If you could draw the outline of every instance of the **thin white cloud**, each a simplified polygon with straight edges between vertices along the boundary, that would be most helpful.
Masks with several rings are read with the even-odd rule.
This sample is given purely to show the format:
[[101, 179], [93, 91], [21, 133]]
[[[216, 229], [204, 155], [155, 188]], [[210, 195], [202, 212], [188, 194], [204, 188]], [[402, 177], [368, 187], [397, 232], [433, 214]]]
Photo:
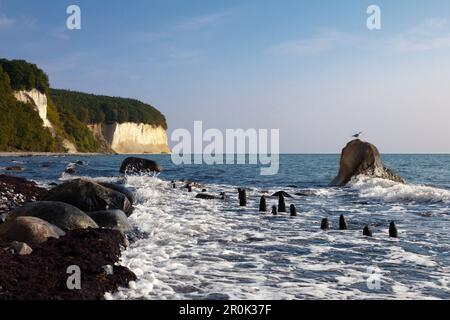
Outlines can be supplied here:
[[333, 30], [331, 31], [324, 31], [312, 37], [298, 40], [288, 41], [269, 48], [269, 53], [276, 55], [311, 55], [316, 54], [334, 49], [342, 45], [354, 42], [357, 38], [349, 34]]
[[428, 19], [420, 24], [403, 33], [399, 34], [388, 41], [387, 46], [398, 52], [404, 53], [415, 52], [420, 52], [450, 48], [450, 25], [447, 19]]
[[12, 27], [16, 22], [16, 20], [12, 18], [9, 18], [5, 16], [0, 16], [0, 30], [6, 29]]
[[183, 31], [196, 30], [211, 26], [216, 24], [225, 18], [228, 14], [229, 13], [223, 12], [219, 13], [214, 13], [206, 15], [196, 17], [186, 21], [180, 23], [176, 25], [175, 29], [178, 30]]
[[70, 40], [70, 37], [69, 32], [66, 28], [60, 27], [50, 30], [48, 34], [52, 37], [57, 39], [60, 40], [65, 41]]

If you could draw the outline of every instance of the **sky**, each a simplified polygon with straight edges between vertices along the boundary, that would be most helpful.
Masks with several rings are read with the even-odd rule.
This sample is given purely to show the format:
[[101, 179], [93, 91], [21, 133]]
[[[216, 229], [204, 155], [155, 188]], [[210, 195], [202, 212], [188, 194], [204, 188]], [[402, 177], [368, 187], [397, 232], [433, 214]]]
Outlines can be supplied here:
[[[419, 1], [307, 0], [136, 0], [130, 1], [0, 0], [0, 57], [11, 59], [24, 59], [37, 64], [47, 72], [52, 87], [93, 93], [136, 98], [157, 107], [167, 118], [170, 134], [174, 129], [183, 128], [193, 131], [193, 121], [202, 120], [204, 128], [280, 129], [280, 151], [286, 153], [338, 153], [353, 133], [364, 131], [363, 139], [376, 144], [382, 153], [450, 153], [450, 0]], [[81, 30], [68, 30], [66, 8], [73, 3], [81, 7]], [[369, 30], [366, 25], [368, 5], [377, 4], [381, 10], [381, 30]]]

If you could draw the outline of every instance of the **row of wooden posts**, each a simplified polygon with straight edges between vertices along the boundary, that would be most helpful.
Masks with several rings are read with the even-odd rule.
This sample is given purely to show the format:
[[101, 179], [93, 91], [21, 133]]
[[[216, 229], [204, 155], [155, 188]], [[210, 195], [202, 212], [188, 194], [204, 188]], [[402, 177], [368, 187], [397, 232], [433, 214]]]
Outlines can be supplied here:
[[[287, 212], [286, 207], [284, 195], [280, 192], [278, 195], [278, 206], [272, 206], [272, 214], [277, 216], [279, 212]], [[239, 205], [243, 207], [247, 206], [247, 199], [246, 190], [242, 188], [238, 188], [239, 198]], [[391, 221], [389, 228], [389, 236], [393, 238], [398, 238], [398, 230], [394, 221]], [[339, 230], [348, 230], [348, 225], [344, 215], [341, 213], [339, 220]], [[260, 200], [259, 209], [260, 212], [267, 212], [267, 204], [266, 197], [263, 195]], [[328, 218], [323, 218], [321, 222], [321, 230], [330, 230], [330, 223]], [[369, 226], [367, 224], [363, 229], [363, 236], [373, 237], [373, 233]], [[297, 211], [295, 205], [291, 204], [289, 208], [289, 212], [291, 217], [297, 216]], [[188, 183], [186, 186], [188, 192], [192, 192], [192, 185]], [[176, 185], [174, 181], [172, 181], [173, 188], [176, 188]], [[201, 191], [206, 193], [206, 188]]]
[[[278, 195], [278, 206], [272, 206], [272, 214], [276, 215], [280, 212], [287, 212], [286, 207], [284, 195], [280, 192]], [[240, 206], [247, 206], [247, 201], [246, 190], [240, 188], [238, 189], [239, 195], [239, 202]], [[393, 238], [398, 238], [398, 231], [396, 225], [394, 221], [391, 221], [389, 228], [389, 236]], [[339, 220], [339, 230], [348, 230], [348, 225], [344, 215], [341, 213]], [[259, 211], [262, 212], [267, 212], [267, 206], [266, 197], [263, 195], [260, 200]], [[328, 218], [323, 218], [321, 222], [321, 230], [330, 230], [330, 223]], [[373, 233], [369, 226], [367, 224], [362, 231], [364, 236], [372, 237]], [[297, 211], [295, 205], [291, 203], [289, 210], [290, 216], [293, 217], [297, 216]]]

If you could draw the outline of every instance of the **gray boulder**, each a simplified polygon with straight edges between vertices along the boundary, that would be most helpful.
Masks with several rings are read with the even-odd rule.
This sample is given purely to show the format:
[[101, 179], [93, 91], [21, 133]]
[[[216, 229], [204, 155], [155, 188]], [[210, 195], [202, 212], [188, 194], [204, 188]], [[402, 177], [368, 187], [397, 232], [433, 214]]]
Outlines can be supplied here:
[[105, 211], [92, 212], [88, 215], [97, 223], [99, 227], [111, 229], [115, 229], [124, 232], [131, 231], [132, 227], [128, 221], [126, 214], [120, 210], [109, 210]]
[[66, 203], [49, 201], [41, 201], [26, 204], [22, 207], [16, 209], [8, 214], [6, 223], [10, 220], [16, 219], [18, 217], [35, 217], [46, 221], [64, 230], [68, 230], [92, 228], [98, 228], [98, 226], [92, 218], [91, 218], [85, 213], [76, 207]]
[[127, 197], [130, 202], [131, 205], [133, 205], [135, 201], [135, 196], [133, 192], [129, 189], [122, 185], [114, 183], [106, 182], [98, 182], [101, 186], [117, 191], [123, 194]]
[[394, 173], [389, 169], [383, 166], [380, 154], [377, 148], [372, 144], [356, 139], [348, 143], [342, 151], [340, 162], [340, 166], [338, 174], [335, 179], [331, 182], [330, 186], [344, 186], [350, 181], [353, 176], [362, 175], [366, 175], [372, 177], [387, 179], [402, 183], [406, 182], [402, 178]]
[[30, 216], [21, 216], [14, 219], [9, 220], [0, 226], [0, 239], [4, 242], [24, 242], [30, 244], [39, 244], [45, 242], [49, 238], [58, 238], [66, 234], [61, 229], [39, 218]]
[[75, 179], [57, 186], [46, 193], [42, 198], [43, 201], [56, 201], [70, 204], [86, 212], [91, 212], [115, 209], [119, 209], [123, 211], [127, 214], [131, 214], [132, 206], [126, 195], [117, 191], [103, 186], [95, 182], [82, 179]]

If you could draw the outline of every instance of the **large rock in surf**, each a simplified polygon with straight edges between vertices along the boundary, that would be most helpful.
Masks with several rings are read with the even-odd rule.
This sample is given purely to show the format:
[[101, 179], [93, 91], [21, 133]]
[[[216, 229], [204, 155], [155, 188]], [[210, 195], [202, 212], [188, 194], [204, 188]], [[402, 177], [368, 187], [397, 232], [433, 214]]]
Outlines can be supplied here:
[[28, 244], [39, 244], [45, 242], [49, 238], [57, 238], [66, 234], [61, 229], [43, 220], [36, 217], [27, 216], [23, 216], [6, 222], [0, 225], [0, 241], [5, 242], [11, 242], [15, 241], [24, 242]]
[[46, 221], [64, 230], [68, 230], [92, 228], [98, 228], [98, 226], [92, 218], [78, 208], [66, 203], [49, 201], [38, 201], [40, 202], [29, 203], [21, 207], [16, 209], [7, 215], [7, 221], [17, 219], [15, 218], [25, 216], [32, 217], [36, 217]]
[[340, 162], [340, 167], [339, 172], [335, 179], [331, 182], [331, 186], [344, 186], [350, 181], [353, 176], [361, 175], [366, 175], [372, 177], [387, 179], [402, 183], [406, 182], [402, 178], [383, 166], [378, 149], [372, 144], [356, 139], [348, 143], [342, 151]]
[[97, 183], [105, 187], [119, 192], [124, 194], [128, 199], [130, 201], [131, 205], [133, 205], [135, 201], [135, 196], [133, 192], [129, 189], [122, 185], [116, 184], [117, 183], [103, 182], [99, 182]]
[[132, 228], [131, 224], [129, 223], [126, 215], [123, 211], [119, 210], [109, 210], [105, 211], [92, 212], [88, 214], [99, 226], [103, 228], [114, 229], [124, 232], [130, 231]]
[[57, 201], [70, 204], [86, 212], [91, 212], [115, 209], [119, 209], [130, 215], [131, 213], [132, 206], [126, 195], [122, 193], [103, 186], [97, 183], [91, 181], [80, 179], [75, 179], [57, 186], [46, 193], [42, 198], [43, 201]]
[[127, 157], [122, 163], [119, 171], [122, 173], [126, 173], [131, 174], [137, 173], [160, 172], [161, 168], [156, 162], [152, 160], [134, 157]]

